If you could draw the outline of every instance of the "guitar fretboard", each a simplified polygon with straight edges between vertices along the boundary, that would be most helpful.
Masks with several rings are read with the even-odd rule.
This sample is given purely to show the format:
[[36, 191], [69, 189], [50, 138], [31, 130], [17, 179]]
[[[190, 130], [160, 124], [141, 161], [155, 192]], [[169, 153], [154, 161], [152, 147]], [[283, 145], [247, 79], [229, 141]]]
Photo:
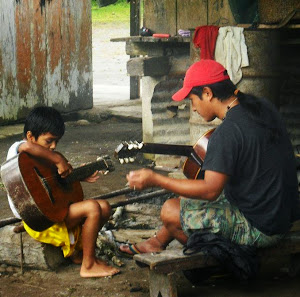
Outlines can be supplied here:
[[113, 171], [114, 169], [113, 165], [112, 165], [111, 161], [103, 159], [100, 160], [92, 163], [90, 163], [80, 167], [73, 169], [72, 173], [63, 180], [67, 183], [71, 183], [76, 181], [80, 181], [90, 176], [97, 170], [104, 170]]
[[200, 158], [195, 152], [193, 146], [187, 145], [180, 145], [168, 144], [148, 143], [144, 143], [142, 148], [139, 150], [145, 153], [159, 154], [172, 155], [183, 156], [190, 157], [201, 167], [203, 162]]

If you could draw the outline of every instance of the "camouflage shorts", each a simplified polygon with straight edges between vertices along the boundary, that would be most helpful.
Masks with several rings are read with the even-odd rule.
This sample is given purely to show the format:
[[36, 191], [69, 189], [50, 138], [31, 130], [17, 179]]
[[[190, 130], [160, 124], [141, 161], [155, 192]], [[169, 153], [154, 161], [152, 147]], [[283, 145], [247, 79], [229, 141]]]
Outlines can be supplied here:
[[218, 199], [212, 202], [208, 202], [199, 200], [183, 198], [180, 201], [180, 217], [182, 229], [187, 236], [189, 236], [194, 232], [200, 230], [209, 230], [213, 233], [218, 233], [236, 243], [242, 245], [250, 245], [258, 247], [265, 247], [274, 244], [283, 237], [279, 235], [268, 236], [264, 234], [251, 225], [238, 208], [232, 205], [228, 202], [223, 194]]

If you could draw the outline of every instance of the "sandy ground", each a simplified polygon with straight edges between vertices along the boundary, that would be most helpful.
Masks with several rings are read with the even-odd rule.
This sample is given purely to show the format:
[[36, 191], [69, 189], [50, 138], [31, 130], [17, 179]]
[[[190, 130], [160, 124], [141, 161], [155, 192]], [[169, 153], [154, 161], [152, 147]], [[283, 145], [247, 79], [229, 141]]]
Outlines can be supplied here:
[[114, 38], [127, 37], [130, 35], [129, 30], [129, 24], [115, 24], [113, 28], [109, 25], [104, 25], [93, 27], [93, 35], [92, 39], [93, 47], [93, 92], [94, 104], [110, 103], [129, 100], [130, 96], [130, 90], [129, 88], [130, 78], [127, 74], [126, 64], [130, 57], [125, 52], [125, 42], [111, 42], [110, 40]]
[[[44, 271], [28, 270], [22, 275], [19, 267], [9, 267], [5, 265], [0, 265], [0, 297], [18, 296], [23, 297], [33, 296], [54, 297], [58, 296], [79, 297], [89, 297], [93, 296], [102, 297], [129, 297], [133, 296], [142, 297], [149, 296], [147, 270], [137, 267], [133, 261], [123, 258], [125, 264], [121, 269], [121, 273], [111, 278], [91, 279], [84, 279], [79, 276], [79, 266], [72, 264], [62, 266], [56, 271]], [[142, 130], [141, 123], [117, 120], [115, 117], [101, 123], [68, 122], [65, 135], [59, 144], [58, 150], [66, 156], [75, 168], [82, 163], [95, 160], [97, 156], [106, 154], [113, 156], [114, 150], [121, 141], [132, 139], [141, 140]], [[230, 297], [290, 297], [300, 296], [300, 277], [290, 278], [284, 272], [284, 263], [278, 260], [274, 265], [268, 267], [258, 280], [249, 284], [239, 284], [236, 280], [224, 279], [215, 279], [199, 287], [193, 287], [181, 274], [178, 279], [179, 297]], [[132, 169], [140, 168], [140, 164], [121, 165], [115, 162], [116, 170], [98, 180], [95, 184], [82, 183], [86, 198], [119, 189], [124, 187], [126, 183], [126, 173]], [[0, 158], [1, 162], [5, 160], [7, 150], [13, 142], [21, 139], [21, 134], [0, 139]], [[0, 218], [12, 217], [7, 201], [5, 192], [0, 186]], [[113, 78], [119, 75], [115, 74], [106, 82], [104, 78], [100, 79], [99, 86], [103, 83], [109, 85], [115, 82]], [[126, 86], [126, 76], [121, 84], [122, 75], [119, 77], [120, 84]]]

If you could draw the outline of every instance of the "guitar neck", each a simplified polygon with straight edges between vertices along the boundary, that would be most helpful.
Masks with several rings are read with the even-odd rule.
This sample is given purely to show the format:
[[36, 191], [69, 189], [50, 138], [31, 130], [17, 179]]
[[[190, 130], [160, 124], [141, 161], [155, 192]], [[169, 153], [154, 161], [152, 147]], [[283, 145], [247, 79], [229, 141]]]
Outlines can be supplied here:
[[142, 148], [140, 150], [141, 152], [155, 154], [175, 155], [180, 156], [184, 156], [189, 157], [193, 151], [193, 147], [188, 145], [180, 145], [168, 144], [148, 143], [144, 143]]
[[196, 153], [192, 145], [180, 145], [168, 144], [148, 143], [144, 143], [142, 149], [141, 147], [140, 151], [146, 153], [158, 154], [171, 155], [184, 156], [190, 158], [194, 161], [200, 166], [202, 166], [203, 162], [200, 158]]
[[112, 171], [113, 169], [108, 165], [107, 161], [103, 160], [99, 160], [101, 161], [98, 161], [73, 169], [72, 173], [65, 178], [65, 182], [70, 183], [77, 181], [81, 181], [90, 176], [97, 170], [107, 170]]

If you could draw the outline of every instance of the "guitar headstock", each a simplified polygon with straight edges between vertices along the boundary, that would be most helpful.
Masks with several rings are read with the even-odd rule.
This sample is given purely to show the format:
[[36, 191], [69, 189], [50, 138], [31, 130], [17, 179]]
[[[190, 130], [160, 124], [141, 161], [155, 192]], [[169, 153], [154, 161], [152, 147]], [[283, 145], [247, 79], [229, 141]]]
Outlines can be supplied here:
[[115, 169], [114, 165], [111, 159], [108, 155], [104, 155], [99, 157], [98, 156], [96, 163], [97, 163], [96, 168], [98, 170], [104, 171], [104, 175], [105, 174], [109, 172], [114, 171]]
[[143, 145], [143, 143], [140, 143], [136, 141], [128, 141], [130, 142], [125, 141], [121, 143], [120, 143], [116, 149], [115, 150], [114, 156], [119, 160], [121, 164], [134, 162], [136, 158], [137, 153], [142, 149]]

